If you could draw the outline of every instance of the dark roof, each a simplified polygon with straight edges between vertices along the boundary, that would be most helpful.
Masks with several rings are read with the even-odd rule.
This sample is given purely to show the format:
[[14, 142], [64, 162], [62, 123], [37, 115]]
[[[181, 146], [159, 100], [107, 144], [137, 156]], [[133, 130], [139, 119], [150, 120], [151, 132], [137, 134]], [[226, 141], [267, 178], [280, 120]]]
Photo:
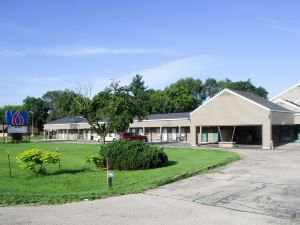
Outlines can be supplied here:
[[[179, 113], [173, 113], [157, 114], [151, 114], [147, 116], [144, 120], [162, 120], [179, 119], [189, 119], [190, 117], [190, 113], [188, 112], [183, 112]], [[136, 120], [137, 120], [137, 118], [133, 119]]]
[[291, 111], [285, 108], [270, 101], [264, 98], [249, 92], [233, 90], [230, 90], [254, 102], [271, 110], [272, 111], [282, 111], [291, 112]]
[[62, 118], [52, 121], [51, 121], [46, 124], [64, 124], [79, 123], [87, 123], [87, 121], [84, 117], [78, 116], [76, 117], [66, 117]]

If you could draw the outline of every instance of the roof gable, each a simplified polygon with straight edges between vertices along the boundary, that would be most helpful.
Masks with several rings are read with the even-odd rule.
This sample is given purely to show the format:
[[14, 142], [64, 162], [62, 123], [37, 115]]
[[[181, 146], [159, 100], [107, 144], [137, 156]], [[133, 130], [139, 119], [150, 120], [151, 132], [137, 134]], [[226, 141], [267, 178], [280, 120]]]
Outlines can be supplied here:
[[223, 94], [224, 93], [229, 93], [233, 95], [237, 96], [251, 103], [268, 111], [291, 112], [289, 110], [265, 99], [259, 96], [252, 93], [241, 91], [232, 90], [228, 89], [224, 89], [212, 98], [210, 99], [202, 105], [200, 106], [192, 112], [190, 113], [192, 114], [196, 111], [208, 104], [214, 99]]
[[289, 88], [274, 96], [270, 99], [270, 101], [274, 101], [278, 99], [288, 100], [289, 101], [294, 102], [300, 99], [300, 83], [297, 84]]

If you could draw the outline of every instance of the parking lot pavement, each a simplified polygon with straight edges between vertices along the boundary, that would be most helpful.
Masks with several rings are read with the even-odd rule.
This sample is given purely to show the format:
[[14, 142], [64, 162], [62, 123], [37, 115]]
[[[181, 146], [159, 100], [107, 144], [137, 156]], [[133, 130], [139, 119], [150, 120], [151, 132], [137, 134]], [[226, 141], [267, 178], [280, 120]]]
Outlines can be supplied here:
[[30, 206], [4, 207], [0, 208], [0, 224], [110, 224], [202, 224], [229, 225], [281, 224], [300, 224], [300, 148], [293, 146], [284, 150], [234, 150], [242, 155], [243, 159], [219, 169], [213, 173], [193, 177], [170, 184], [156, 189], [146, 191], [146, 193], [121, 196], [101, 200], [80, 202], [54, 206], [40, 206], [34, 207]]

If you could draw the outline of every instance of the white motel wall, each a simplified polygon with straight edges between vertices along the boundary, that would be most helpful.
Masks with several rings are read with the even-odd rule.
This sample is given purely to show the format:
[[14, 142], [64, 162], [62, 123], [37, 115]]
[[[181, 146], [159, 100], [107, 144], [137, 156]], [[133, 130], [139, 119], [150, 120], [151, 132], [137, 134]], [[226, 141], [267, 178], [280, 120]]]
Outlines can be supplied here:
[[[203, 144], [212, 143], [253, 144], [260, 145], [264, 148], [268, 149], [281, 143], [289, 142], [293, 141], [300, 142], [300, 105], [294, 102], [300, 99], [300, 83], [276, 96], [273, 101], [269, 101], [253, 94], [245, 92], [236, 91], [225, 89], [199, 107], [191, 113], [181, 113], [155, 114], [149, 115], [147, 119], [140, 121], [134, 120], [127, 131], [143, 134], [147, 136], [150, 142], [185, 142], [195, 146]], [[89, 125], [85, 119], [81, 117], [75, 118], [64, 118], [45, 124], [45, 138], [51, 138], [67, 140], [90, 140], [97, 135], [91, 133]]]

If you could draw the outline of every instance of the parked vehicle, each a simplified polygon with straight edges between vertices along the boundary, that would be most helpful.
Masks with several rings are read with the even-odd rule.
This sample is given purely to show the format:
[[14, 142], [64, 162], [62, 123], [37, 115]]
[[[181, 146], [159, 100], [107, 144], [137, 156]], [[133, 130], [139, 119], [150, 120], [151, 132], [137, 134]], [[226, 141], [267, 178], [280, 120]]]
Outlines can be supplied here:
[[120, 139], [122, 140], [123, 139], [136, 140], [145, 141], [143, 142], [148, 142], [148, 138], [145, 136], [140, 134], [127, 132], [122, 132], [124, 133], [121, 133]]
[[[114, 133], [111, 133], [107, 134], [105, 138], [105, 142], [110, 142], [115, 141], [120, 139], [120, 136], [118, 134]], [[98, 142], [102, 141], [101, 140], [101, 137], [99, 136], [97, 136], [93, 139]]]

